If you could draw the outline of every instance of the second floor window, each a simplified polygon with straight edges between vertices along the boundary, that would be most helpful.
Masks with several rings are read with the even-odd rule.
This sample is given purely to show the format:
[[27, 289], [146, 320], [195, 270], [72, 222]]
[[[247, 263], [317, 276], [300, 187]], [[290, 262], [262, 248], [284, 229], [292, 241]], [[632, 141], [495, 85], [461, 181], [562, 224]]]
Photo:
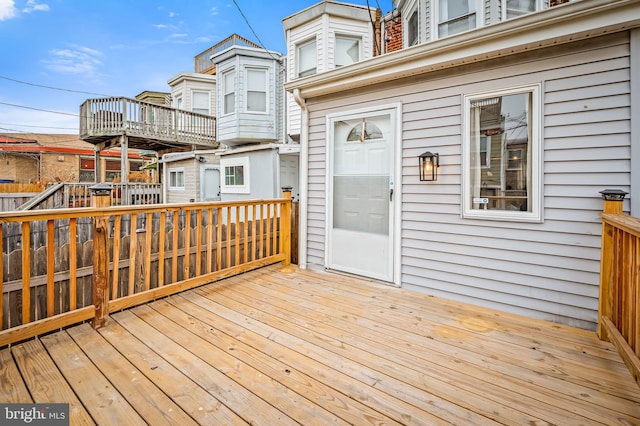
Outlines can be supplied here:
[[197, 113], [209, 115], [210, 113], [209, 104], [210, 102], [209, 97], [209, 93], [205, 91], [192, 91], [192, 111]]
[[316, 43], [315, 39], [312, 40], [298, 46], [297, 49], [297, 53], [298, 57], [297, 62], [297, 73], [298, 77], [303, 77], [315, 74], [317, 73], [317, 62]]
[[267, 112], [267, 69], [256, 69], [246, 68], [246, 88], [247, 92], [246, 107], [247, 112]]
[[418, 21], [418, 11], [416, 8], [411, 14], [407, 22], [407, 46], [412, 46], [418, 44], [419, 40]]
[[510, 19], [516, 17], [536, 11], [536, 6], [537, 0], [503, 0], [505, 4], [504, 4], [503, 8], [506, 12], [506, 19]]
[[445, 37], [472, 29], [476, 28], [477, 23], [476, 8], [476, 0], [437, 0], [438, 4], [438, 38]]
[[223, 73], [222, 78], [223, 110], [223, 114], [231, 114], [235, 112], [235, 71], [231, 70]]
[[336, 35], [335, 56], [335, 68], [355, 63], [360, 60], [360, 38], [346, 36]]

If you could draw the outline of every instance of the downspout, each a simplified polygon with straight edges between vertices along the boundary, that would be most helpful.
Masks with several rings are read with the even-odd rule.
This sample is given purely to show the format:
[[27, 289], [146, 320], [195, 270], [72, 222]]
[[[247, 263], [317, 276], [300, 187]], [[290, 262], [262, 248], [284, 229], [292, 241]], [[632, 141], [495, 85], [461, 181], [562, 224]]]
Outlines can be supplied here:
[[294, 99], [301, 109], [300, 147], [300, 190], [299, 204], [300, 208], [299, 215], [299, 266], [302, 270], [307, 268], [307, 234], [308, 178], [308, 159], [309, 155], [308, 146], [308, 125], [309, 113], [305, 101], [301, 96], [299, 88], [294, 88], [293, 93]]

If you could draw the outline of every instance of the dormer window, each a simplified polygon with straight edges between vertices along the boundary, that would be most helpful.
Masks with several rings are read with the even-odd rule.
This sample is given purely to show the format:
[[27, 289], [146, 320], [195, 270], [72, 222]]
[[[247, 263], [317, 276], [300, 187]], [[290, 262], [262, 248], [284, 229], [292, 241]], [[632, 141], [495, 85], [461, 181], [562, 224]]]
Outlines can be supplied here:
[[335, 44], [335, 67], [337, 68], [343, 66], [352, 64], [360, 60], [360, 49], [361, 39], [358, 37], [345, 36], [341, 35], [336, 35]]
[[251, 68], [246, 68], [246, 94], [247, 98], [246, 103], [246, 108], [247, 112], [256, 113], [256, 112], [263, 113], [267, 112], [267, 69]]
[[417, 7], [411, 14], [407, 22], [407, 46], [409, 47], [418, 44], [419, 40], [418, 21], [418, 12]]
[[476, 28], [477, 24], [476, 4], [476, 0], [436, 0], [438, 3], [438, 37], [440, 38], [449, 36]]
[[510, 19], [530, 13], [535, 12], [538, 0], [503, 0], [504, 4], [503, 8], [506, 12], [506, 19]]
[[315, 74], [317, 73], [317, 59], [316, 40], [314, 39], [302, 44], [297, 47], [297, 73], [298, 77], [303, 77]]
[[223, 104], [223, 114], [231, 114], [235, 112], [235, 70], [225, 71], [222, 75], [222, 82]]
[[192, 112], [208, 115], [211, 113], [209, 107], [210, 103], [209, 92], [203, 91], [192, 91]]

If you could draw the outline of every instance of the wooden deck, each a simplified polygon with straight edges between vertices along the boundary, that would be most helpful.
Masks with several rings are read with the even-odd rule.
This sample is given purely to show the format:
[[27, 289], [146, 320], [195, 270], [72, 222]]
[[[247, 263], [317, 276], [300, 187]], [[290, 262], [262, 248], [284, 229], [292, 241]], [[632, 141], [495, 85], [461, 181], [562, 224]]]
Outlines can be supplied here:
[[287, 274], [276, 264], [112, 315], [108, 326], [95, 332], [87, 323], [0, 350], [0, 402], [70, 402], [73, 424], [204, 424], [211, 425], [250, 424], [260, 425], [399, 424], [517, 425], [640, 424], [640, 390], [611, 344], [597, 340], [595, 333], [449, 301], [334, 274], [296, 270]]

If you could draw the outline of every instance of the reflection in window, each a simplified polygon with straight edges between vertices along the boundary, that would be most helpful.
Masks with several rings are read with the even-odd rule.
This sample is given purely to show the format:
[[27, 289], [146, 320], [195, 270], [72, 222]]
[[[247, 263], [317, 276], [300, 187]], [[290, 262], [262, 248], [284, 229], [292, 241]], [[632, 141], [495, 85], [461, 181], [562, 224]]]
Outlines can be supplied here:
[[363, 142], [364, 140], [375, 139], [381, 139], [383, 136], [382, 131], [374, 124], [363, 119], [363, 120], [352, 128], [347, 137], [348, 142], [354, 141], [358, 141]]
[[440, 38], [448, 36], [476, 28], [476, 0], [439, 0], [439, 23], [438, 30]]
[[360, 58], [360, 38], [344, 36], [336, 36], [335, 66], [336, 68], [358, 62]]
[[469, 103], [469, 143], [467, 160], [469, 177], [466, 192], [467, 211], [516, 211], [534, 214], [538, 207], [534, 205], [538, 194], [533, 194], [536, 178], [533, 171], [539, 169], [534, 163], [537, 158], [535, 154], [538, 146], [534, 136], [537, 132], [533, 127], [535, 121], [534, 98], [535, 90], [506, 93], [499, 96], [473, 98]]
[[413, 11], [408, 20], [407, 31], [407, 45], [412, 46], [418, 43], [419, 39], [418, 34], [418, 11], [417, 9]]
[[225, 185], [230, 186], [240, 186], [244, 185], [244, 166], [240, 165], [230, 166], [225, 167]]
[[536, 0], [506, 0], [506, 18], [509, 19], [527, 14], [536, 11]]

